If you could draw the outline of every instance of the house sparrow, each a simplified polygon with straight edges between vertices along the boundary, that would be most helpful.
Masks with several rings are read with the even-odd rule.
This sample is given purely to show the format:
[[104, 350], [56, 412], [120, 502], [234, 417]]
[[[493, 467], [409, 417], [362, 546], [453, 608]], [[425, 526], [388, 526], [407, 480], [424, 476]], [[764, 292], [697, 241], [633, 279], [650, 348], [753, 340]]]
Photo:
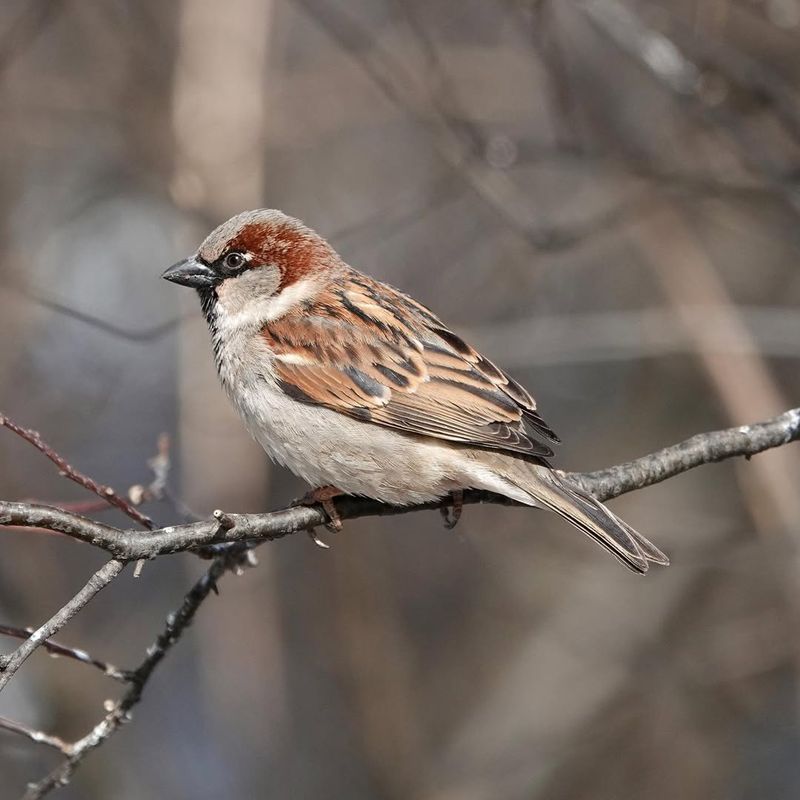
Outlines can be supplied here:
[[451, 331], [434, 313], [407, 295], [348, 266], [324, 239], [296, 219], [274, 209], [243, 212], [219, 226], [206, 238], [195, 255], [168, 268], [163, 278], [197, 290], [211, 333], [215, 362], [222, 384], [253, 435], [271, 457], [317, 488], [308, 498], [323, 503], [331, 519], [336, 520], [331, 498], [339, 494], [361, 495], [394, 505], [425, 503], [470, 488], [488, 490], [527, 505], [550, 509], [601, 544], [633, 571], [646, 573], [649, 563], [669, 564], [662, 552], [587, 493], [564, 482], [546, 462], [559, 439], [537, 412], [535, 401], [525, 389]]

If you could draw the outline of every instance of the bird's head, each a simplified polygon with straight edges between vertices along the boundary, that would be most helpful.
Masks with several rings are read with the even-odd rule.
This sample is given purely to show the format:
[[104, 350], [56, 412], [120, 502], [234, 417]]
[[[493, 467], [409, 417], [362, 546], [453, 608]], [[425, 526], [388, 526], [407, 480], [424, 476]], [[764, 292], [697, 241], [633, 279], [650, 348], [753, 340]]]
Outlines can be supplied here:
[[171, 266], [162, 275], [166, 280], [198, 290], [205, 308], [220, 305], [228, 315], [246, 314], [263, 322], [276, 317], [313, 296], [331, 273], [341, 264], [339, 257], [325, 240], [298, 220], [273, 209], [259, 209], [238, 214], [222, 224], [209, 234], [194, 255]]

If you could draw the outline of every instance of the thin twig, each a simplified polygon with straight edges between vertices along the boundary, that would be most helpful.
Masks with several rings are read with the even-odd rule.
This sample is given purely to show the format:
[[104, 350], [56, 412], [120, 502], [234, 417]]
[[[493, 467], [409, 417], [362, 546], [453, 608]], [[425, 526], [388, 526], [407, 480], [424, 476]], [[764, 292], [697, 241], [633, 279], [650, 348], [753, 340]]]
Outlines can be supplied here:
[[44, 442], [37, 431], [19, 426], [0, 413], [0, 427], [5, 427], [32, 445], [43, 454], [59, 468], [61, 474], [65, 477], [97, 495], [111, 505], [119, 509], [129, 517], [149, 529], [153, 529], [154, 525], [151, 519], [140, 512], [127, 501], [116, 493], [111, 487], [98, 483], [72, 466], [50, 446]]
[[71, 745], [59, 737], [47, 734], [4, 717], [0, 717], [0, 729], [6, 730], [23, 736], [34, 742], [53, 748], [65, 755], [69, 755], [71, 751]]
[[100, 722], [86, 736], [69, 746], [67, 753], [68, 757], [40, 781], [29, 785], [22, 800], [39, 800], [53, 789], [67, 784], [76, 768], [87, 755], [106, 741], [126, 722], [130, 720], [133, 707], [141, 700], [144, 688], [154, 671], [191, 623], [198, 609], [211, 592], [216, 590], [217, 582], [225, 572], [238, 567], [247, 555], [245, 546], [238, 547], [216, 557], [208, 569], [185, 596], [180, 607], [167, 617], [165, 627], [147, 651], [147, 657], [130, 675], [131, 686]]
[[[102, 661], [93, 657], [86, 651], [49, 640], [45, 640], [38, 645], [54, 656], [63, 656], [94, 667], [113, 679], [125, 682], [129, 680], [130, 674], [110, 663]], [[20, 628], [3, 624], [0, 624], [0, 635], [27, 640], [35, 633], [33, 628]]]
[[5, 687], [22, 664], [43, 642], [51, 637], [82, 609], [86, 604], [121, 572], [125, 565], [123, 561], [111, 559], [93, 575], [81, 590], [66, 604], [62, 607], [46, 622], [31, 634], [14, 652], [0, 660], [0, 692]]

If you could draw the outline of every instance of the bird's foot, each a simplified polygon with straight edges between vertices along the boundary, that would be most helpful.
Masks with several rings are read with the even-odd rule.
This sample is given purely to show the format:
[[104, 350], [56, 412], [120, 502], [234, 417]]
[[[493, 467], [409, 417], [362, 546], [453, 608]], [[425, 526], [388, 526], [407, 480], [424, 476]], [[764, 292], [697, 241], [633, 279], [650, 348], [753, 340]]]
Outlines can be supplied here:
[[449, 530], [455, 528], [462, 514], [464, 502], [464, 491], [459, 489], [451, 492], [452, 503], [452, 507], [446, 506], [439, 509], [444, 521], [444, 526]]
[[333, 502], [333, 498], [347, 494], [336, 487], [328, 485], [316, 488], [306, 493], [297, 503], [300, 505], [321, 505], [329, 520], [327, 527], [336, 532], [340, 531], [342, 527], [342, 520]]

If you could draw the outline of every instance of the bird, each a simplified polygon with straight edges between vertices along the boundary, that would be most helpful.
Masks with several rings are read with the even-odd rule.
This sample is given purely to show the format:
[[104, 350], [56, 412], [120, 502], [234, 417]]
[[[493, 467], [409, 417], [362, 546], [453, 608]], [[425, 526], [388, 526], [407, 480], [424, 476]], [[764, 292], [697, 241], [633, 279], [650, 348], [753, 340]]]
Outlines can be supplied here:
[[333, 525], [341, 526], [333, 499], [340, 495], [357, 495], [401, 507], [452, 498], [457, 519], [464, 490], [485, 490], [525, 505], [553, 511], [600, 544], [632, 571], [644, 574], [651, 563], [668, 565], [666, 555], [586, 491], [568, 482], [549, 463], [560, 440], [538, 412], [534, 398], [525, 388], [451, 330], [434, 312], [408, 295], [351, 267], [323, 237], [299, 220], [272, 208], [240, 212], [208, 234], [195, 254], [166, 269], [163, 279], [196, 290], [209, 328], [214, 359], [221, 383], [251, 434], [271, 458], [314, 487], [305, 500], [322, 504]]

